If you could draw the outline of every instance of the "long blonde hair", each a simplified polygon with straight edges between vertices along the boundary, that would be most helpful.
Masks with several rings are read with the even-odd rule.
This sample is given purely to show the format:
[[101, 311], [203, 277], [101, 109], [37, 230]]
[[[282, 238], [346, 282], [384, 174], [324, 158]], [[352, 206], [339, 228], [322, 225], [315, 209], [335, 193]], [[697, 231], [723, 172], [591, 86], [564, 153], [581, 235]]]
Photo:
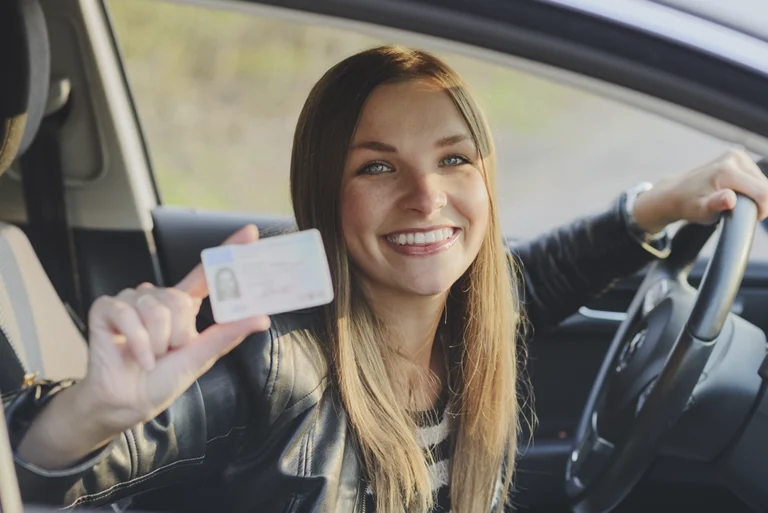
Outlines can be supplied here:
[[340, 209], [341, 182], [349, 147], [359, 118], [369, 95], [378, 85], [425, 78], [443, 86], [466, 121], [482, 157], [484, 179], [490, 199], [489, 225], [478, 255], [464, 275], [452, 286], [447, 305], [450, 321], [447, 326], [453, 409], [457, 419], [452, 445], [450, 491], [453, 512], [465, 513], [489, 511], [501, 478], [501, 497], [497, 511], [501, 511], [512, 481], [518, 434], [517, 361], [517, 332], [520, 325], [516, 268], [507, 253], [499, 226], [496, 201], [496, 168], [492, 139], [483, 116], [460, 77], [442, 61], [427, 52], [386, 45], [351, 56], [328, 70], [313, 88], [300, 115], [295, 133], [291, 166], [291, 195], [299, 229], [317, 228], [323, 236], [335, 288], [335, 301], [324, 308], [322, 327], [317, 337], [330, 357], [330, 367], [352, 429], [359, 444], [361, 456], [377, 500], [377, 512], [425, 511], [433, 504], [427, 459], [418, 444], [415, 422], [393, 385], [395, 353], [385, 342], [387, 330], [376, 317], [358, 285], [341, 230]]

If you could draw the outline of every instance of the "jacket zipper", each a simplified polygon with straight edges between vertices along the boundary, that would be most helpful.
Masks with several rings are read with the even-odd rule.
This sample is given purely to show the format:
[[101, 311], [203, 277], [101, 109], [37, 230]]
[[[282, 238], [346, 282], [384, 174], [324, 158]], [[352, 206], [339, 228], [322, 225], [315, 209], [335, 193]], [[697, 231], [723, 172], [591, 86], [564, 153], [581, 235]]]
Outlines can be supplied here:
[[360, 498], [361, 506], [361, 510], [360, 508], [361, 513], [365, 513], [366, 511], [366, 503], [365, 482], [361, 479], [360, 478], [360, 483], [358, 487], [358, 495]]

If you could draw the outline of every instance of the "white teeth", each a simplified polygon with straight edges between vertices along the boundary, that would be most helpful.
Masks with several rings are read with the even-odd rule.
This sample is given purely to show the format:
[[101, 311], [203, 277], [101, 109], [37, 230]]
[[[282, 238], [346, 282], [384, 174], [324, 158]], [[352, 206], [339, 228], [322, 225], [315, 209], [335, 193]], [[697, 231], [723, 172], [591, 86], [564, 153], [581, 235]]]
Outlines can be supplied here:
[[434, 243], [449, 239], [453, 235], [454, 230], [450, 228], [443, 228], [427, 232], [403, 233], [388, 236], [388, 241], [401, 245], [415, 245], [413, 244], [421, 245]]

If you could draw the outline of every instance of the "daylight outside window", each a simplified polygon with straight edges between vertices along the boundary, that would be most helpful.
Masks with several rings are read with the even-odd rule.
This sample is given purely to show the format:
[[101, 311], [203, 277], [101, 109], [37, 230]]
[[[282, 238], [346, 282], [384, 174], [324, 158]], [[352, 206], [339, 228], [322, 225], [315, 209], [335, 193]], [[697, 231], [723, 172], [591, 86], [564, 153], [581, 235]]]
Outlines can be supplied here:
[[[310, 88], [326, 69], [347, 56], [364, 49], [394, 41], [385, 41], [352, 31], [154, 0], [109, 0], [107, 4], [151, 159], [162, 203], [195, 208], [288, 215], [292, 213], [288, 189], [291, 146], [296, 120]], [[495, 139], [499, 164], [499, 202], [504, 232], [514, 238], [530, 238], [575, 217], [604, 209], [621, 191], [637, 183], [681, 172], [717, 156], [728, 147], [726, 143], [674, 122], [610, 100], [516, 70], [459, 55], [440, 53], [466, 79], [487, 114]], [[751, 258], [768, 259], [768, 235], [758, 229]]]

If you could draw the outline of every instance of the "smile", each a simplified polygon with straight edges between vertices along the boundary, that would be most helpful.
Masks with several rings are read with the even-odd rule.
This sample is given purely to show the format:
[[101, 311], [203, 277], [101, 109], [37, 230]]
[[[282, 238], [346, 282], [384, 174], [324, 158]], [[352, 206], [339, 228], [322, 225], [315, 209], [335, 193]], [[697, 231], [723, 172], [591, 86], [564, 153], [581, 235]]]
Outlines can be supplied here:
[[429, 229], [428, 231], [407, 231], [389, 234], [383, 237], [390, 247], [399, 253], [414, 256], [426, 256], [447, 249], [455, 243], [461, 231], [459, 228], [445, 227]]
[[449, 239], [453, 236], [455, 229], [451, 228], [439, 228], [425, 232], [406, 232], [391, 234], [387, 236], [387, 240], [390, 242], [401, 245], [420, 245], [431, 244]]

